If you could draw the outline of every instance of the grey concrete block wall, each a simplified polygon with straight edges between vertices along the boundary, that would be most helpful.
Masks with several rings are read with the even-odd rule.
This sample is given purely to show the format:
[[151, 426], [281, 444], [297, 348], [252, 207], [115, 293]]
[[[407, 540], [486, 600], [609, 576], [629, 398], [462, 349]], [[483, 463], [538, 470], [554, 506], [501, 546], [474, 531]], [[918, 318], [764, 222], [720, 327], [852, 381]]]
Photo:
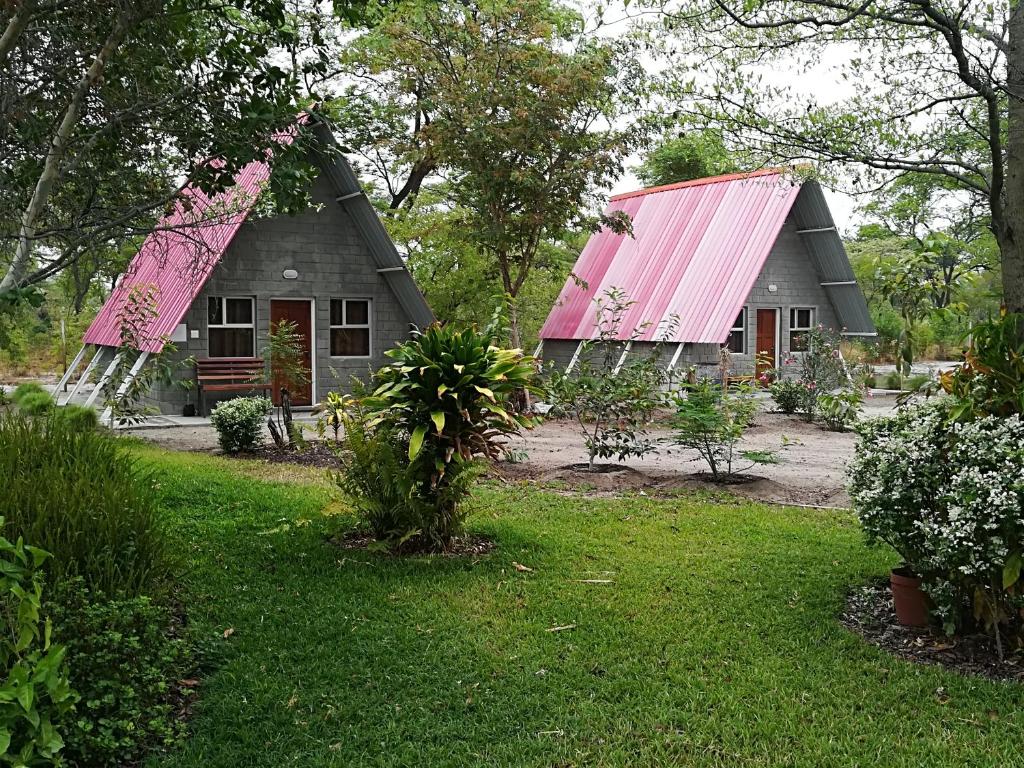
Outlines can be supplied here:
[[[349, 217], [336, 201], [330, 183], [321, 175], [312, 189], [313, 208], [299, 215], [250, 220], [243, 224], [184, 318], [188, 337], [173, 356], [179, 360], [209, 356], [207, 305], [209, 296], [253, 297], [255, 301], [256, 353], [259, 357], [267, 344], [271, 299], [312, 299], [314, 308], [314, 403], [333, 390], [347, 390], [352, 375], [365, 380], [370, 372], [387, 362], [384, 352], [409, 336], [410, 320], [376, 266], [372, 256]], [[371, 300], [371, 356], [367, 358], [331, 358], [330, 353], [330, 300], [347, 298]], [[162, 386], [151, 391], [148, 403], [167, 413], [180, 412], [185, 402], [185, 392], [179, 388]], [[175, 378], [195, 377], [191, 367], [176, 369]], [[284, 279], [283, 272], [289, 268], [298, 272], [298, 279]]]
[[[814, 308], [814, 322], [839, 331], [833, 308], [821, 284], [822, 278], [818, 274], [793, 221], [787, 219], [744, 304], [747, 309], [747, 328], [744, 353], [731, 355], [732, 369], [737, 374], [753, 373], [756, 360], [757, 309], [774, 309], [779, 311], [778, 355], [780, 364], [790, 355], [790, 308]], [[720, 345], [687, 343], [678, 359], [677, 368], [697, 367], [698, 375], [717, 376], [720, 360]], [[552, 361], [564, 369], [576, 348], [578, 341], [566, 340], [545, 340], [542, 355], [545, 362]], [[675, 351], [675, 345], [667, 344], [663, 350], [666, 365]], [[645, 348], [642, 344], [634, 344], [634, 354], [642, 354]]]

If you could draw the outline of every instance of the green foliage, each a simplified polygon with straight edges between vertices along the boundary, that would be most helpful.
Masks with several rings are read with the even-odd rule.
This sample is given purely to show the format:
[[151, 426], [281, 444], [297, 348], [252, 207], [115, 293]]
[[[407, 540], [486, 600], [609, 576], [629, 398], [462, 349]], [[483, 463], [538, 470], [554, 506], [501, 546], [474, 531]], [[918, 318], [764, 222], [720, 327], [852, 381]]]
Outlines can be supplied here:
[[[611, 289], [595, 300], [597, 337], [582, 343], [574, 370], [552, 370], [547, 383], [547, 396], [553, 416], [568, 416], [576, 422], [588, 452], [588, 465], [592, 470], [596, 458], [616, 458], [620, 461], [656, 451], [656, 444], [648, 436], [645, 428], [657, 408], [666, 402], [661, 388], [668, 382], [665, 372], [659, 361], [661, 346], [657, 345], [646, 355], [629, 354], [624, 362], [620, 363], [628, 342], [640, 336], [647, 326], [635, 328], [628, 340], [621, 339], [623, 317], [633, 303], [618, 289]], [[670, 337], [672, 329], [668, 329], [662, 337]]]
[[574, 230], [590, 230], [602, 222], [625, 230], [622, 216], [593, 216], [598, 202], [592, 195], [621, 174], [622, 160], [647, 130], [647, 121], [636, 117], [645, 104], [647, 77], [636, 55], [636, 42], [629, 38], [612, 41], [584, 33], [585, 21], [576, 9], [548, 0], [490, 0], [471, 7], [459, 2], [408, 2], [389, 6], [379, 22], [354, 39], [342, 59], [355, 80], [339, 108], [342, 130], [370, 161], [369, 165], [387, 189], [391, 210], [413, 199], [426, 178], [439, 171], [452, 182], [443, 188], [444, 208], [458, 217], [458, 237], [477, 254], [462, 263], [473, 270], [468, 279], [490, 284], [484, 295], [511, 297], [510, 344], [523, 346], [519, 321], [520, 295], [535, 265], [544, 260], [547, 244], [561, 240]]
[[24, 382], [16, 386], [12, 395], [12, 401], [16, 404], [20, 404], [21, 400], [27, 396], [39, 394], [48, 394], [42, 386], [35, 382]]
[[791, 379], [780, 379], [771, 384], [769, 388], [770, 393], [779, 411], [785, 414], [794, 414], [799, 410], [805, 399], [806, 389], [804, 385]]
[[281, 448], [301, 448], [304, 444], [300, 427], [292, 422], [291, 395], [292, 391], [310, 382], [312, 373], [305, 360], [305, 338], [298, 330], [297, 322], [281, 320], [269, 330], [267, 344], [263, 351], [269, 378], [277, 392], [279, 405], [275, 410], [275, 417], [268, 422], [268, 427], [275, 444]]
[[151, 476], [137, 466], [117, 438], [96, 430], [84, 430], [53, 412], [35, 419], [15, 412], [0, 415], [0, 514], [6, 520], [4, 528], [8, 536], [20, 536], [37, 542], [53, 555], [46, 565], [54, 579], [81, 575], [91, 588], [110, 593], [151, 594], [162, 589], [170, 568], [171, 558], [167, 538], [155, 504]]
[[[747, 384], [732, 388], [705, 378], [697, 383], [684, 385], [682, 394], [675, 398], [676, 412], [671, 423], [676, 431], [673, 440], [675, 444], [697, 451], [700, 457], [708, 466], [713, 482], [725, 482], [736, 473], [760, 463], [775, 463], [775, 455], [765, 452], [739, 451], [737, 446], [757, 410], [757, 403], [753, 396], [755, 390]], [[741, 458], [749, 462], [745, 467], [740, 468], [735, 465]]]
[[54, 638], [66, 646], [70, 681], [80, 700], [63, 726], [66, 745], [63, 755], [70, 764], [84, 768], [114, 768], [135, 763], [145, 751], [172, 745], [182, 734], [185, 725], [176, 717], [171, 686], [187, 672], [191, 656], [185, 641], [179, 637], [169, 610], [146, 597], [111, 597], [89, 590], [82, 579], [73, 579], [60, 585], [46, 603], [52, 617]]
[[[490, 328], [482, 332], [472, 328], [458, 331], [449, 326], [434, 325], [386, 353], [395, 361], [374, 373], [372, 395], [360, 399], [359, 408], [364, 411], [368, 430], [382, 430], [391, 444], [398, 439], [406, 446], [407, 468], [405, 478], [400, 484], [401, 495], [413, 506], [425, 505], [427, 519], [415, 535], [418, 545], [428, 548], [445, 548], [461, 526], [459, 504], [468, 491], [467, 466], [477, 457], [496, 458], [500, 453], [503, 438], [533, 424], [533, 420], [510, 411], [510, 397], [532, 386], [533, 361], [518, 350], [501, 349], [491, 344], [497, 329]], [[414, 533], [406, 529], [401, 536]]]
[[892, 417], [872, 420], [858, 427], [860, 437], [850, 469], [850, 495], [869, 540], [888, 542], [923, 579], [923, 584], [935, 604], [935, 612], [949, 633], [981, 621], [995, 633], [998, 642], [1002, 631], [1010, 631], [1018, 641], [1024, 640], [1023, 599], [1020, 580], [1024, 533], [1020, 512], [1024, 499], [1024, 425], [1019, 414], [1003, 417], [984, 415], [966, 424], [951, 420], [956, 403], [946, 400], [923, 407], [906, 409]]
[[39, 416], [44, 415], [55, 408], [55, 404], [50, 394], [44, 391], [37, 392], [33, 391], [19, 397], [16, 401], [19, 409], [26, 414], [34, 416]]
[[817, 397], [817, 408], [823, 422], [830, 431], [845, 432], [858, 421], [859, 415], [863, 402], [863, 393], [859, 388], [841, 390], [834, 393], [819, 393]]
[[736, 158], [725, 145], [721, 132], [709, 129], [688, 132], [662, 142], [647, 155], [636, 171], [637, 176], [646, 187], [665, 185], [740, 171]]
[[[137, 284], [132, 287], [118, 315], [120, 345], [114, 368], [102, 387], [103, 402], [110, 412], [110, 424], [135, 424], [145, 421], [155, 410], [142, 402], [156, 384], [171, 385], [174, 369], [183, 364], [171, 362], [177, 349], [167, 338], [155, 338], [149, 328], [157, 318], [157, 301], [159, 290], [155, 284]], [[159, 346], [161, 351], [149, 353], [141, 368], [133, 372], [137, 362], [155, 346]]]
[[353, 504], [360, 520], [383, 546], [397, 551], [443, 546], [462, 526], [465, 514], [464, 500], [481, 469], [476, 463], [465, 461], [451, 464], [446, 471], [444, 481], [425, 495], [415, 467], [409, 461], [408, 435], [385, 423], [370, 427], [364, 415], [343, 414], [342, 418], [343, 430], [338, 452], [340, 470], [335, 476], [336, 483]]
[[[41, 616], [43, 586], [40, 567], [49, 554], [35, 547], [26, 546], [20, 536], [14, 544], [0, 536], [0, 611], [3, 615], [4, 631], [0, 641], [0, 664], [3, 680], [0, 684], [0, 762], [16, 766], [58, 766], [64, 742], [58, 730], [60, 721], [73, 705], [75, 698], [68, 681], [64, 646], [51, 643], [51, 621]], [[5, 523], [0, 516], [0, 527]]]
[[807, 421], [813, 421], [817, 410], [819, 394], [838, 388], [847, 382], [847, 372], [844, 367], [840, 346], [840, 337], [838, 333], [819, 324], [802, 336], [801, 345], [805, 351], [793, 354], [783, 362], [787, 365], [797, 365], [799, 369], [798, 382], [803, 388], [803, 395], [799, 410]]
[[978, 324], [972, 330], [970, 346], [965, 354], [964, 364], [954, 371], [942, 374], [942, 387], [957, 399], [952, 416], [959, 421], [986, 415], [1006, 416], [1024, 413], [1024, 315], [1002, 312], [999, 317]]
[[315, 429], [321, 438], [325, 435], [328, 428], [332, 430], [335, 442], [339, 441], [339, 432], [345, 421], [346, 412], [350, 405], [350, 398], [343, 394], [335, 392], [329, 392], [323, 402], [318, 405], [316, 411], [318, 415]]
[[56, 416], [62, 419], [70, 425], [72, 429], [79, 431], [85, 431], [97, 429], [99, 425], [99, 418], [97, 412], [93, 409], [89, 407], [72, 404], [61, 406], [56, 412]]
[[271, 401], [266, 396], [236, 398], [219, 402], [210, 414], [210, 421], [217, 433], [219, 446], [226, 452], [251, 451], [262, 443], [264, 422], [272, 407]]

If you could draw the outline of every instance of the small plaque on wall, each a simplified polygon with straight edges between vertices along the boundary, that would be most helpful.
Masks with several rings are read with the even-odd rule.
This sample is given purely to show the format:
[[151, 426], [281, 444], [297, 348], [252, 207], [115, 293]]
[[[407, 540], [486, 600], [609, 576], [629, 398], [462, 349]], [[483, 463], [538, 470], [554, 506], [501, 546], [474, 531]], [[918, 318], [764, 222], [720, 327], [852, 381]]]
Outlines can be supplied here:
[[170, 337], [170, 341], [176, 343], [182, 343], [187, 341], [188, 335], [187, 324], [178, 324], [175, 328]]

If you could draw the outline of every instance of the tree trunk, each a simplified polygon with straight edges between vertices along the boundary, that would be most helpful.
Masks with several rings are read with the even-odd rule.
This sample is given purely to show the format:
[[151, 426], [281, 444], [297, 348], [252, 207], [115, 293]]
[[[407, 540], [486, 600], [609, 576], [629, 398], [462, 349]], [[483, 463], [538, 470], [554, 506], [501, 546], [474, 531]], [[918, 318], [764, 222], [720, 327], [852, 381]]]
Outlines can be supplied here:
[[1000, 249], [1004, 302], [1007, 309], [1013, 312], [1024, 312], [1024, 13], [1020, 4], [1011, 11], [1008, 28], [1009, 34], [1009, 48], [1007, 54], [1007, 89], [1009, 93], [1006, 144], [1006, 180], [1001, 212], [1003, 220], [1000, 224], [997, 216], [993, 217], [995, 233]]
[[6, 63], [7, 58], [31, 19], [36, 7], [35, 0], [22, 0], [17, 10], [9, 21], [0, 39], [0, 68]]
[[58, 178], [68, 145], [77, 125], [80, 113], [89, 92], [101, 78], [108, 62], [126, 35], [129, 27], [128, 12], [122, 12], [107, 39], [78, 85], [73, 95], [61, 122], [54, 135], [41, 173], [29, 202], [23, 214], [16, 251], [6, 276], [0, 282], [0, 293], [18, 287], [23, 279], [32, 256], [32, 240], [35, 233], [37, 220], [44, 210]]

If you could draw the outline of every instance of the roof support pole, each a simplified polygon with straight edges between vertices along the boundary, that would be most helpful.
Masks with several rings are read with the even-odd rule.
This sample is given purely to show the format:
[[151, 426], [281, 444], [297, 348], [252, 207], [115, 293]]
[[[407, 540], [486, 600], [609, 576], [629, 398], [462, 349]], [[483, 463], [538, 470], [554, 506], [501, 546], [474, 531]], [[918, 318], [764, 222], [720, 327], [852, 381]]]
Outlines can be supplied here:
[[120, 349], [114, 356], [97, 383], [94, 389], [84, 403], [87, 407], [92, 405], [112, 374], [121, 357]]
[[675, 369], [682, 352], [684, 348], [684, 342], [677, 343], [677, 347], [667, 367], [667, 371], [671, 372]]
[[626, 342], [626, 344], [620, 357], [613, 370], [612, 375], [617, 375], [624, 364], [632, 346], [632, 340]]
[[81, 362], [86, 352], [88, 345], [83, 345], [73, 360], [69, 365], [53, 391], [53, 398], [59, 405], [60, 394], [61, 390], [67, 385], [73, 373]]
[[[134, 378], [136, 377], [149, 356], [149, 352], [142, 352], [133, 364], [132, 367], [116, 391], [114, 400], [116, 400], [123, 396]], [[101, 423], [107, 421], [111, 416], [111, 407], [108, 403], [100, 418]]]
[[533, 357], [539, 358], [543, 350], [544, 342], [542, 338], [538, 344], [533, 354]]
[[[64, 400], [63, 405], [70, 403], [81, 387], [83, 383], [87, 382], [89, 376], [101, 359], [103, 354], [103, 347], [96, 345], [94, 353], [81, 375], [77, 380], [71, 391]], [[62, 405], [59, 400], [59, 394], [57, 400], [58, 405]]]
[[576, 366], [577, 362], [582, 350], [585, 343], [585, 340], [580, 341], [567, 366], [565, 373], [568, 374]]

